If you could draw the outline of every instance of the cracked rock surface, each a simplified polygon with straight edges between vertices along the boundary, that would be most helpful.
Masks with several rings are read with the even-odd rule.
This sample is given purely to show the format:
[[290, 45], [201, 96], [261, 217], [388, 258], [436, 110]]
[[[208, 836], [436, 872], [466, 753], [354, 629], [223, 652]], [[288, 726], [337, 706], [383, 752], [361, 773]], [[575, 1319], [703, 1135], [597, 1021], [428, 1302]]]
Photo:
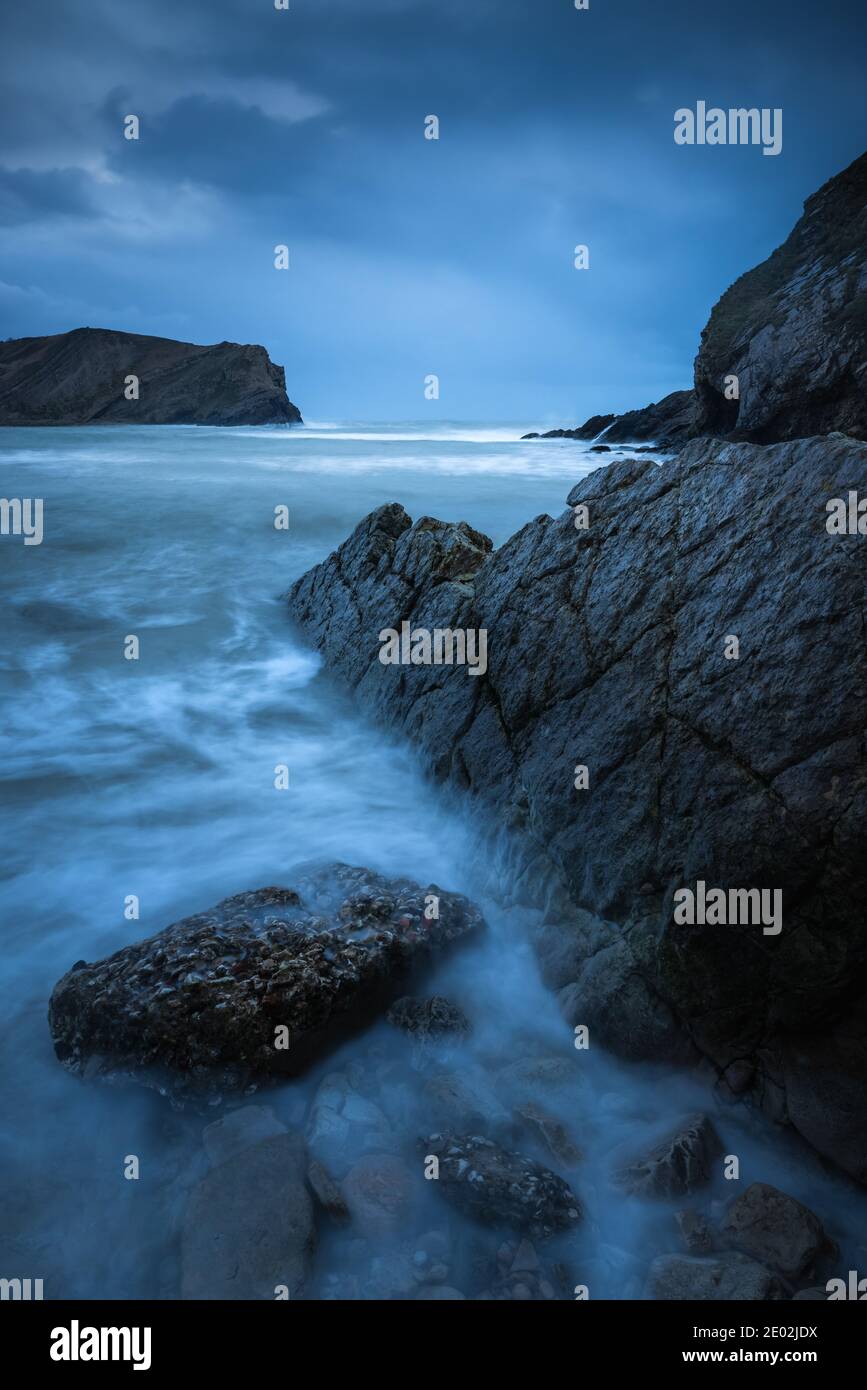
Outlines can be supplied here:
[[[628, 459], [588, 475], [567, 497], [589, 509], [589, 529], [576, 529], [573, 512], [535, 518], [499, 549], [467, 525], [422, 518], [414, 523], [399, 504], [388, 504], [365, 518], [339, 550], [296, 582], [288, 597], [290, 610], [331, 669], [379, 721], [408, 735], [433, 775], [470, 793], [476, 821], [498, 846], [500, 882], [508, 876], [520, 898], [548, 909], [537, 942], [543, 974], [571, 1023], [588, 1024], [596, 1042], [630, 1058], [676, 1062], [707, 1058], [731, 1093], [755, 1092], [765, 1108], [862, 1181], [867, 1179], [867, 1120], [861, 1100], [867, 1068], [867, 921], [865, 917], [867, 774], [866, 539], [826, 532], [828, 498], [867, 493], [867, 444], [834, 434], [769, 446], [695, 439], [670, 463]], [[782, 889], [783, 925], [779, 936], [764, 935], [761, 925], [674, 925], [673, 893], [700, 880], [717, 887]], [[381, 665], [379, 632], [405, 621], [422, 628], [486, 628], [488, 673], [470, 677], [466, 666]], [[574, 788], [575, 766], [588, 767], [589, 790]], [[738, 637], [739, 659], [723, 656], [729, 636]]]

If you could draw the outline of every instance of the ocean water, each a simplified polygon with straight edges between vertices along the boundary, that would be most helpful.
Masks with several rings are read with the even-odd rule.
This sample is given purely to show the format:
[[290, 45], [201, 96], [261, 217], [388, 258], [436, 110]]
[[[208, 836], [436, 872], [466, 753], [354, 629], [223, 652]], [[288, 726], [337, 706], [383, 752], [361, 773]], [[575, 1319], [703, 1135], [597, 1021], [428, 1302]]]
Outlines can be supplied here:
[[[177, 1297], [181, 1281], [180, 1226], [187, 1194], [201, 1173], [201, 1116], [176, 1112], [148, 1090], [88, 1086], [66, 1074], [54, 1058], [45, 1015], [52, 986], [77, 959], [96, 960], [234, 892], [291, 880], [294, 863], [323, 856], [440, 883], [481, 900], [490, 926], [485, 939], [437, 966], [429, 985], [462, 1005], [475, 1028], [451, 1069], [483, 1086], [515, 1059], [557, 1055], [575, 1064], [575, 1082], [549, 1101], [583, 1154], [576, 1169], [562, 1170], [586, 1212], [580, 1231], [556, 1252], [572, 1280], [589, 1284], [592, 1297], [640, 1298], [649, 1259], [679, 1248], [673, 1204], [624, 1199], [610, 1184], [611, 1165], [623, 1148], [643, 1149], [690, 1109], [711, 1109], [727, 1150], [741, 1159], [741, 1184], [717, 1181], [705, 1200], [719, 1205], [749, 1180], [771, 1181], [813, 1206], [841, 1247], [842, 1270], [864, 1264], [865, 1198], [746, 1107], [719, 1108], [698, 1081], [652, 1066], [628, 1067], [594, 1052], [579, 1053], [535, 971], [526, 914], [506, 911], [486, 894], [461, 807], [423, 780], [409, 747], [369, 723], [293, 633], [280, 597], [298, 575], [328, 554], [370, 509], [393, 499], [417, 515], [466, 520], [499, 543], [539, 512], [557, 514], [576, 479], [609, 460], [572, 441], [520, 442], [521, 427], [328, 424], [295, 429], [103, 428], [0, 430], [0, 495], [44, 499], [44, 540], [35, 547], [12, 535], [0, 538], [3, 639], [0, 653], [3, 717], [0, 990], [0, 1276], [43, 1278], [46, 1297]], [[371, 1268], [388, 1250], [409, 1247], [420, 1229], [446, 1229], [454, 1250], [449, 1280], [472, 1296], [468, 1253], [483, 1236], [450, 1212], [420, 1173], [417, 1213], [382, 1245], [322, 1232], [312, 1296], [374, 1297]], [[291, 1126], [303, 1125], [322, 1075], [348, 1068], [372, 1100], [383, 1064], [407, 1060], [404, 1036], [380, 1023], [299, 1080], [257, 1095]], [[395, 1148], [404, 1153], [425, 1115], [393, 1120]], [[291, 770], [288, 792], [273, 789], [277, 763]], [[140, 1158], [140, 1180], [123, 1178], [127, 1155]], [[289, 507], [289, 531], [274, 529], [274, 508]], [[140, 660], [124, 660], [125, 638], [139, 637]], [[125, 898], [140, 898], [140, 920], [125, 920]]]

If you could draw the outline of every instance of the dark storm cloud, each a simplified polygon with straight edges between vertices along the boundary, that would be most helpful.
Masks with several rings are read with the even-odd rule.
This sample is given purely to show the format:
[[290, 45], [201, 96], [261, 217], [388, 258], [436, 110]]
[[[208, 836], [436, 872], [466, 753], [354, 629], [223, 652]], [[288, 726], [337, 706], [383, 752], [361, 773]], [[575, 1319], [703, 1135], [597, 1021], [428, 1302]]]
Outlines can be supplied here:
[[41, 171], [26, 168], [10, 170], [0, 168], [0, 226], [16, 226], [48, 218], [93, 217], [98, 215], [92, 196], [92, 180], [85, 172], [75, 169], [60, 169]]
[[[6, 81], [0, 95], [7, 222], [29, 220], [32, 240], [5, 239], [5, 333], [28, 332], [37, 295], [41, 327], [69, 328], [66, 284], [73, 283], [91, 321], [195, 337], [260, 339], [289, 367], [306, 413], [417, 414], [417, 373], [442, 369], [444, 414], [530, 414], [531, 422], [635, 404], [687, 382], [698, 330], [725, 284], [784, 237], [807, 194], [861, 151], [863, 9], [835, 0], [818, 7], [806, 0], [732, 0], [724, 7], [697, 7], [693, 0], [594, 0], [583, 14], [566, 0], [296, 0], [285, 14], [266, 0], [144, 0], [125, 6], [110, 0], [48, 0], [12, 10], [5, 20]], [[672, 140], [672, 112], [696, 101], [785, 108], [784, 153], [771, 161], [752, 149], [678, 150]], [[295, 278], [274, 279], [273, 246], [291, 244]], [[571, 269], [571, 249], [578, 241], [591, 244], [592, 270], [583, 277]], [[423, 141], [423, 118], [431, 112], [441, 119], [441, 141]], [[140, 116], [141, 140], [123, 140], [123, 117]]]

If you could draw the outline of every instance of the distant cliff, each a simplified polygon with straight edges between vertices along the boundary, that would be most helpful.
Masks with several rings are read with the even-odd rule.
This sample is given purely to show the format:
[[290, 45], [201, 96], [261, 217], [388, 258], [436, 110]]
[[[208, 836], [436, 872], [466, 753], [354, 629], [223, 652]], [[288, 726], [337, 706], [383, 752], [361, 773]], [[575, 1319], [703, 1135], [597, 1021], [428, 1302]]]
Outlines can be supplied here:
[[247, 425], [301, 423], [301, 413], [286, 395], [284, 368], [272, 363], [263, 346], [225, 342], [206, 346], [106, 329], [80, 328], [64, 334], [0, 341], [0, 425], [151, 424]]
[[867, 152], [806, 200], [803, 214], [784, 243], [767, 260], [737, 279], [716, 304], [704, 329], [694, 367], [694, 390], [673, 393], [660, 402], [619, 416], [594, 416], [577, 430], [552, 431], [542, 437], [604, 438], [605, 442], [650, 441], [676, 448], [692, 437], [707, 435], [761, 443], [773, 443], [836, 431], [867, 440]]

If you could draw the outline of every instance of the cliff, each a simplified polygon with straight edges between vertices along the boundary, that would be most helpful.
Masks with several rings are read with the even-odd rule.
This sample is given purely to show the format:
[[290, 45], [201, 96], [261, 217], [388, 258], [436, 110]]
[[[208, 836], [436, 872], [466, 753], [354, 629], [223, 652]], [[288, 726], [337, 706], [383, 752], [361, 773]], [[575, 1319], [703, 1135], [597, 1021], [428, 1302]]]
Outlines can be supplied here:
[[[263, 346], [222, 343], [206, 346], [104, 329], [82, 328], [47, 337], [15, 339], [0, 343], [0, 425], [155, 424], [246, 425], [300, 423], [302, 415], [286, 394], [284, 369], [272, 363]], [[138, 399], [127, 399], [128, 391], [137, 391]], [[130, 387], [130, 376], [137, 378], [138, 387]]]

